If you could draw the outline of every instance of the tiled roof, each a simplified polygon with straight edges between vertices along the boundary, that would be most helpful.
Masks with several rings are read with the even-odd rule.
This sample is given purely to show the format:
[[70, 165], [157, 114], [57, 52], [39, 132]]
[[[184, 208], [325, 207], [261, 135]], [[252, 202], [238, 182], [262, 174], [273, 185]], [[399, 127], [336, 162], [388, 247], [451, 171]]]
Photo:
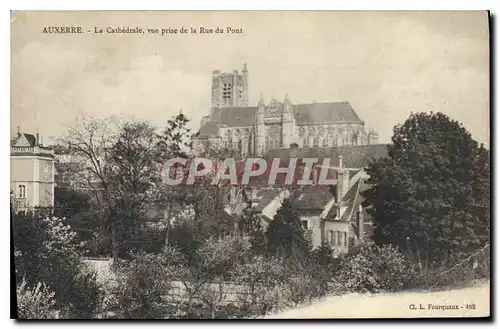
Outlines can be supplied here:
[[321, 124], [332, 123], [362, 123], [362, 121], [348, 102], [329, 102], [327, 103], [321, 103], [299, 104], [293, 105], [294, 114], [297, 124], [310, 124], [317, 123]]
[[302, 210], [322, 210], [325, 206], [332, 198], [333, 196], [329, 189], [323, 186], [303, 186], [300, 190], [296, 191], [293, 195], [292, 203], [297, 209]]
[[343, 161], [344, 167], [353, 168], [359, 168], [366, 167], [371, 159], [377, 159], [387, 155], [387, 144], [375, 144], [371, 145], [342, 146], [325, 148], [308, 148], [294, 149], [286, 148], [270, 150], [264, 157], [267, 161], [272, 161], [273, 158], [279, 158], [284, 161], [290, 160], [290, 157], [305, 158], [318, 158], [320, 163], [325, 158], [330, 158], [330, 165], [335, 166], [339, 165], [339, 156], [343, 156]]
[[[338, 123], [363, 123], [357, 114], [348, 102], [330, 102], [326, 103], [321, 103], [299, 104], [292, 105], [292, 106], [297, 125]], [[255, 122], [255, 117], [258, 107], [254, 106], [252, 107], [238, 107], [216, 108], [210, 118], [212, 121], [204, 125], [200, 129], [200, 137], [207, 137], [208, 135], [217, 133], [216, 126], [223, 125], [230, 127], [253, 126]], [[280, 112], [283, 105], [282, 103], [274, 102], [271, 106], [279, 108]]]
[[257, 206], [255, 206], [255, 210], [262, 211], [281, 191], [282, 190], [275, 188], [270, 188], [268, 189], [260, 189], [257, 196], [259, 200]]
[[212, 119], [222, 125], [226, 125], [231, 127], [244, 126], [252, 126], [255, 121], [255, 114], [257, 110], [257, 107], [230, 107], [226, 108], [219, 108], [215, 109], [213, 114]]
[[212, 122], [209, 122], [200, 127], [199, 134], [198, 138], [205, 138], [215, 136], [217, 136], [219, 127], [218, 126], [217, 124]]

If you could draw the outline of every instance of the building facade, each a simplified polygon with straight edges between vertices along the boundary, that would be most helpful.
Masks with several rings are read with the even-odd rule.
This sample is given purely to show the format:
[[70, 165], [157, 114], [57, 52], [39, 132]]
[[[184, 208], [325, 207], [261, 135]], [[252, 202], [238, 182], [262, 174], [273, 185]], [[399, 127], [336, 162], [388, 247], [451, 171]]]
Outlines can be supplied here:
[[[276, 149], [269, 152], [263, 157], [269, 165], [274, 157], [287, 161], [292, 158], [296, 158], [299, 166], [301, 159], [315, 157], [320, 164], [325, 158], [329, 158], [331, 167], [328, 171], [328, 177], [336, 177], [337, 181], [333, 186], [321, 185], [297, 186], [291, 189], [285, 187], [267, 186], [260, 188], [248, 188], [234, 187], [240, 190], [240, 194], [246, 193], [247, 198], [236, 197], [225, 209], [237, 219], [248, 202], [243, 200], [250, 198], [252, 202], [252, 207], [257, 210], [263, 220], [264, 228], [273, 220], [284, 199], [289, 198], [299, 214], [304, 229], [314, 248], [325, 244], [331, 247], [336, 255], [348, 252], [350, 247], [370, 242], [373, 229], [370, 216], [362, 205], [364, 200], [361, 193], [370, 187], [368, 181], [369, 177], [365, 169], [371, 160], [387, 156], [387, 144], [374, 144], [372, 145], [340, 146], [329, 148], [307, 148], [297, 149], [295, 146], [289, 149]], [[322, 167], [313, 168], [312, 179], [319, 177], [319, 172], [314, 173], [315, 170], [323, 170]]]
[[54, 164], [54, 151], [43, 146], [39, 141], [39, 136], [19, 132], [11, 142], [10, 156], [11, 178], [10, 186], [13, 203], [17, 210], [23, 210], [38, 207], [46, 208], [54, 206], [54, 186], [55, 188], [54, 175], [55, 171]]
[[213, 71], [212, 84], [212, 101], [210, 114], [202, 118], [196, 146], [201, 149], [205, 147], [227, 148], [239, 151], [241, 155], [262, 155], [270, 150], [278, 148], [287, 148], [293, 144], [297, 144], [300, 148], [315, 147], [330, 147], [346, 145], [365, 145], [378, 143], [378, 134], [374, 131], [366, 131], [363, 122], [348, 102], [329, 102], [301, 104], [294, 104], [286, 94], [282, 101], [272, 99], [267, 105], [262, 96], [256, 106], [248, 106], [249, 73], [245, 64], [241, 74], [236, 70], [231, 73], [222, 73], [218, 70]]

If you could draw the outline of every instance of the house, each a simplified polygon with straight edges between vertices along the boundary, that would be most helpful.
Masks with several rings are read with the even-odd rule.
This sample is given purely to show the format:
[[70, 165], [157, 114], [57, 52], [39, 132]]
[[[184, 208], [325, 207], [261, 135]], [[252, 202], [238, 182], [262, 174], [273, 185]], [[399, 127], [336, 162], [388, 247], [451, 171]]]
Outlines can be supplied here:
[[12, 202], [14, 207], [18, 210], [25, 210], [37, 207], [48, 208], [53, 207], [54, 203], [55, 170], [54, 165], [54, 150], [43, 146], [40, 142], [39, 134], [34, 135], [20, 132], [18, 126], [18, 132], [11, 141], [10, 154], [11, 177], [10, 184]]
[[[368, 241], [372, 230], [370, 219], [362, 205], [363, 200], [362, 192], [368, 188], [367, 181], [369, 177], [364, 169], [368, 165], [369, 159], [376, 159], [385, 156], [387, 151], [387, 145], [383, 144], [370, 145], [346, 146], [328, 148], [314, 149], [310, 148], [304, 149], [296, 148], [271, 150], [265, 157], [269, 162], [274, 158], [280, 158], [285, 162], [294, 157], [299, 159], [307, 157], [318, 158], [320, 163], [325, 158], [331, 158], [329, 173], [337, 178], [337, 183], [333, 185], [316, 185], [292, 187], [264, 187], [257, 190], [253, 189], [252, 205], [261, 215], [264, 225], [272, 221], [282, 202], [286, 198], [291, 198], [292, 204], [298, 209], [303, 226], [310, 236], [313, 247], [318, 247], [326, 243], [338, 254], [347, 252], [350, 246], [357, 245]], [[237, 217], [240, 199], [236, 199], [230, 208], [233, 215]]]

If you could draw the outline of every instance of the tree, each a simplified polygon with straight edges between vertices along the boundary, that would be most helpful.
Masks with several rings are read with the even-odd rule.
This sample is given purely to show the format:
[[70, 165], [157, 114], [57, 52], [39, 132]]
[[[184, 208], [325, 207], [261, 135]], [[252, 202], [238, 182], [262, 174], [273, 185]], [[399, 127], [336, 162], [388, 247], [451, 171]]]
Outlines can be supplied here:
[[252, 245], [252, 251], [256, 253], [261, 253], [265, 251], [265, 238], [264, 231], [262, 225], [262, 220], [259, 215], [259, 214], [255, 209], [251, 207], [251, 203], [244, 211], [239, 223], [239, 230], [245, 235], [250, 236], [250, 241]]
[[[175, 158], [188, 158], [188, 155], [192, 150], [195, 134], [192, 134], [188, 125], [190, 121], [181, 111], [178, 114], [173, 116], [167, 123], [167, 126], [161, 134], [157, 135], [157, 144], [160, 160], [164, 166], [168, 160]], [[170, 243], [168, 240], [171, 235], [171, 222], [173, 218], [177, 217], [178, 213], [184, 209], [188, 204], [188, 197], [189, 193], [184, 190], [183, 186], [167, 186], [164, 186], [163, 202], [164, 208], [164, 223], [167, 229], [166, 236], [166, 244]], [[171, 168], [163, 168], [164, 174], [171, 174], [165, 171]], [[183, 223], [183, 228], [187, 228], [186, 223]]]
[[371, 162], [367, 169], [370, 178], [367, 183], [372, 186], [364, 194], [366, 206], [370, 206], [370, 212], [375, 223], [374, 238], [376, 243], [381, 244], [389, 243], [397, 246], [424, 267], [431, 263], [435, 264], [453, 259], [485, 245], [489, 240], [489, 152], [476, 142], [462, 125], [443, 114], [430, 112], [413, 114], [401, 125], [395, 127], [391, 145], [388, 146], [388, 156]]
[[73, 217], [78, 214], [88, 211], [90, 207], [90, 199], [89, 195], [83, 192], [75, 190], [70, 188], [58, 187], [56, 185], [54, 193], [54, 215], [58, 217]]
[[125, 246], [129, 246], [140, 229], [142, 224], [140, 220], [150, 207], [159, 201], [163, 195], [161, 191], [161, 169], [158, 164], [160, 160], [160, 151], [157, 146], [158, 138], [153, 127], [147, 122], [126, 122], [112, 125], [111, 120], [84, 119], [74, 126], [69, 128], [68, 135], [58, 140], [59, 144], [79, 159], [80, 166], [75, 166], [73, 176], [81, 185], [85, 191], [89, 191], [92, 196], [92, 211], [101, 223], [107, 234], [111, 231], [112, 249], [112, 256], [117, 259], [120, 255], [120, 251], [125, 252]]
[[[108, 160], [108, 153], [116, 138], [116, 130], [117, 126], [111, 119], [101, 119], [82, 117], [73, 125], [69, 127], [66, 135], [61, 137], [57, 140], [56, 151], [70, 154], [72, 158], [72, 165], [67, 166], [66, 174], [74, 186], [78, 186], [79, 190], [90, 195], [89, 206], [88, 221], [84, 225], [98, 228], [100, 232], [92, 232], [104, 237], [110, 235], [109, 228], [105, 223], [110, 214], [112, 201], [110, 183], [108, 177], [110, 168]], [[56, 190], [56, 211], [60, 214], [71, 211], [64, 206], [74, 206], [77, 201], [83, 197], [81, 192], [75, 192]], [[73, 223], [79, 228], [85, 223]], [[85, 220], [85, 218], [71, 218], [76, 222], [80, 219]], [[80, 210], [77, 217], [83, 216]]]
[[[58, 217], [46, 217], [39, 213], [28, 213], [20, 212], [12, 216], [15, 257], [16, 282], [25, 282], [19, 291], [27, 293], [29, 298], [42, 298], [50, 289], [54, 294], [49, 296], [55, 300], [55, 308], [63, 312], [62, 317], [81, 318], [90, 318], [94, 316], [99, 306], [100, 296], [94, 273], [88, 271], [81, 261], [80, 247], [76, 242], [76, 233]], [[31, 293], [26, 290], [31, 288]]]
[[167, 122], [167, 126], [163, 132], [158, 137], [159, 139], [157, 145], [161, 152], [161, 157], [164, 159], [169, 159], [179, 157], [186, 157], [186, 154], [192, 149], [194, 138], [197, 135], [191, 133], [191, 129], [187, 127], [190, 121], [182, 112], [180, 112]]
[[282, 205], [275, 215], [266, 232], [266, 235], [268, 243], [268, 251], [272, 254], [277, 256], [285, 260], [291, 261], [296, 264], [303, 264], [310, 249], [310, 243], [304, 234], [304, 230], [301, 224], [299, 213], [292, 203], [291, 198], [288, 198], [283, 201]]
[[100, 221], [91, 210], [91, 197], [88, 192], [65, 187], [60, 187], [56, 186], [54, 192], [54, 216], [61, 218], [66, 218], [66, 220], [77, 233], [79, 241], [90, 241], [94, 239], [94, 234], [99, 229]]
[[109, 203], [107, 199], [108, 183], [107, 174], [109, 169], [107, 159], [109, 150], [115, 139], [116, 132], [112, 128], [111, 120], [103, 120], [92, 118], [80, 118], [75, 125], [69, 127], [66, 135], [56, 140], [60, 148], [65, 150], [75, 157], [78, 165], [69, 168], [69, 174], [74, 181], [85, 190], [92, 194], [93, 200], [96, 204], [95, 210], [97, 210], [99, 217], [104, 218], [108, 208]]
[[147, 122], [127, 122], [120, 127], [115, 141], [108, 151], [107, 157], [108, 169], [106, 173], [109, 212], [105, 222], [111, 225], [113, 234], [113, 257], [117, 258], [120, 250], [137, 235], [143, 223], [142, 219], [148, 210], [156, 204], [163, 194], [161, 192], [161, 170], [158, 164], [160, 159], [157, 147], [157, 138], [153, 127]]

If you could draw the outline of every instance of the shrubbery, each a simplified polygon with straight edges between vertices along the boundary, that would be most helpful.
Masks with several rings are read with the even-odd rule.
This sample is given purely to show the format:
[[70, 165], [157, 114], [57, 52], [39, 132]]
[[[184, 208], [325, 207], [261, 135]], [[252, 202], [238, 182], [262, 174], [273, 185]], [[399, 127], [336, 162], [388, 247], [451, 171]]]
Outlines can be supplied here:
[[51, 292], [45, 284], [39, 282], [38, 284], [31, 288], [27, 287], [26, 281], [23, 280], [17, 287], [17, 297], [18, 315], [20, 319], [56, 319], [58, 316], [58, 312], [55, 307], [54, 292]]
[[374, 245], [369, 246], [363, 246], [347, 255], [343, 256], [340, 261], [339, 271], [335, 275], [332, 283], [333, 289], [337, 292], [372, 292], [395, 291], [403, 289], [413, 277], [413, 272], [412, 268], [403, 255], [395, 248], [389, 245], [380, 246]]
[[13, 216], [13, 223], [16, 276], [18, 282], [23, 281], [28, 290], [35, 289], [42, 281], [54, 295], [55, 307], [61, 311], [60, 316], [64, 318], [93, 318], [98, 311], [100, 300], [100, 288], [96, 281], [95, 274], [83, 265], [81, 261], [80, 245], [75, 242], [76, 235], [69, 226], [64, 223], [62, 219], [54, 217], [47, 217], [40, 213], [18, 213]]
[[172, 255], [166, 252], [157, 254], [140, 253], [133, 255], [133, 260], [124, 262], [120, 264], [114, 264], [115, 282], [108, 282], [109, 286], [104, 311], [106, 316], [118, 318], [143, 319], [160, 319], [170, 317], [173, 313], [172, 307], [164, 297], [169, 295], [171, 287], [171, 283], [174, 279], [174, 270], [169, 263], [172, 260], [167, 258]]

